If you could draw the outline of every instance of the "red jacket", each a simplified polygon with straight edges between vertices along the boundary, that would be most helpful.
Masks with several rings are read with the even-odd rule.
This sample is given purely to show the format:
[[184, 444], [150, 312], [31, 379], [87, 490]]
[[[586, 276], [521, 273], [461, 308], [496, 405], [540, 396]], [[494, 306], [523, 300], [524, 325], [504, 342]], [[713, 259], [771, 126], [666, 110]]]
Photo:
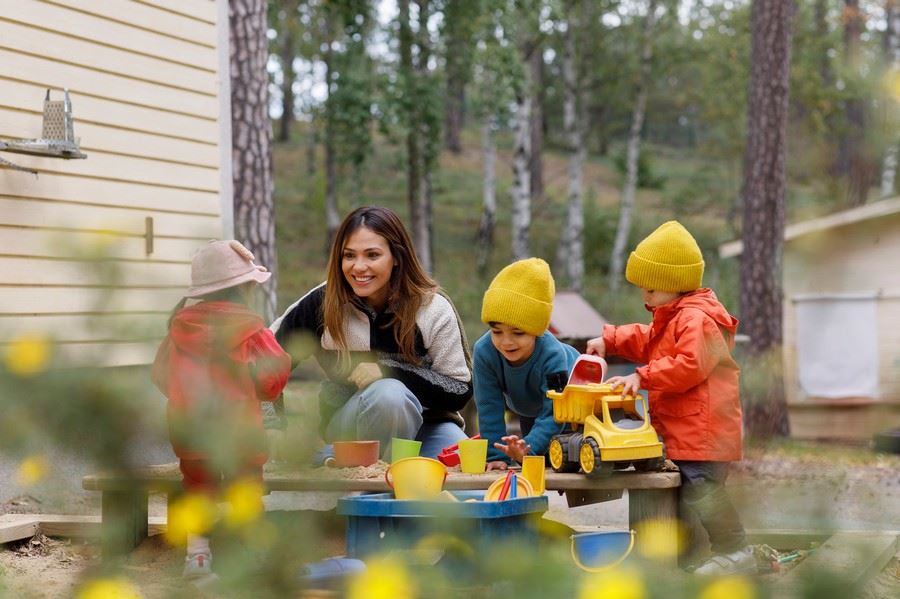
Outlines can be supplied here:
[[262, 464], [266, 458], [259, 401], [276, 399], [287, 383], [291, 368], [290, 357], [281, 347], [260, 317], [241, 304], [221, 301], [206, 301], [184, 308], [177, 312], [171, 322], [169, 333], [160, 346], [152, 370], [152, 380], [168, 399], [170, 436], [176, 455], [183, 459], [204, 459], [209, 457], [209, 449], [224, 441], [237, 444], [242, 458]]
[[742, 459], [742, 418], [739, 394], [739, 368], [731, 355], [738, 321], [726, 311], [712, 290], [703, 288], [687, 294], [667, 304], [652, 309], [653, 319], [650, 325], [636, 324], [604, 327], [603, 336], [607, 354], [620, 356], [637, 363], [646, 364], [637, 369], [643, 388], [648, 390], [651, 422], [665, 443], [668, 457], [675, 460], [730, 461]]

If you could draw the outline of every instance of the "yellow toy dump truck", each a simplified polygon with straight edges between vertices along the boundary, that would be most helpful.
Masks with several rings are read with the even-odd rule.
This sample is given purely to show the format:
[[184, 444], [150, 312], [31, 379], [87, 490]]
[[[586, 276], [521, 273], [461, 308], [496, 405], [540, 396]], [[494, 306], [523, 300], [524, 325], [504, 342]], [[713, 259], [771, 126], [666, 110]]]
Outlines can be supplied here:
[[615, 469], [623, 469], [632, 464], [637, 471], [661, 470], [665, 459], [664, 447], [650, 423], [646, 400], [640, 395], [624, 395], [608, 384], [600, 382], [605, 378], [606, 362], [602, 358], [583, 354], [577, 360], [565, 388], [550, 389], [547, 394], [553, 402], [553, 413], [556, 421], [569, 424], [571, 430], [555, 436], [551, 440], [548, 451], [551, 467], [557, 472], [576, 472], [579, 468], [589, 477], [607, 476]]

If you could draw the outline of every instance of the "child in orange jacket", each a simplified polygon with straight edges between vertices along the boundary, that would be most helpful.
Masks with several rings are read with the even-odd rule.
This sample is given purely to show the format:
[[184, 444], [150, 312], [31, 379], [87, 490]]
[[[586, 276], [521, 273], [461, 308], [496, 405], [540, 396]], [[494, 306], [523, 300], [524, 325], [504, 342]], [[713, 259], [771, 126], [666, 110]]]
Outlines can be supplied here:
[[659, 227], [638, 245], [628, 259], [625, 276], [629, 282], [641, 288], [645, 305], [653, 315], [651, 324], [605, 325], [602, 336], [588, 341], [587, 352], [601, 356], [618, 355], [641, 365], [632, 375], [609, 378], [608, 383], [623, 386], [625, 393], [635, 393], [642, 388], [648, 391], [651, 422], [664, 441], [668, 457], [680, 468], [682, 481], [681, 496], [683, 504], [695, 511], [709, 536], [714, 556], [694, 570], [697, 574], [723, 574], [756, 572], [756, 564], [739, 517], [724, 488], [730, 462], [742, 458], [742, 418], [739, 394], [739, 368], [731, 354], [738, 322], [721, 304], [712, 289], [700, 288], [704, 267], [701, 250], [689, 232], [678, 221], [669, 221]]
[[[213, 241], [195, 253], [192, 262], [192, 285], [174, 311], [169, 323], [168, 334], [159, 347], [152, 371], [152, 380], [168, 399], [170, 439], [180, 463], [185, 491], [215, 496], [225, 481], [246, 477], [262, 482], [262, 466], [267, 459], [260, 401], [271, 401], [278, 397], [286, 384], [291, 370], [290, 358], [277, 342], [261, 317], [250, 309], [255, 288], [272, 276], [264, 267], [256, 265], [252, 254], [239, 241]], [[207, 536], [189, 535], [184, 573], [187, 579], [211, 575], [211, 553]], [[186, 307], [188, 299], [197, 301]]]

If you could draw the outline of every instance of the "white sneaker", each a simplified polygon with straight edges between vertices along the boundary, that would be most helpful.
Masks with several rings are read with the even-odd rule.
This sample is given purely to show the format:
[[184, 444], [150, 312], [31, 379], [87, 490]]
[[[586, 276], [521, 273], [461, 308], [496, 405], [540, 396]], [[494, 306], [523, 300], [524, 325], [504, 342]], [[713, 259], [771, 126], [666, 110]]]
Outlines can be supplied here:
[[185, 558], [185, 564], [182, 575], [186, 579], [195, 579], [213, 575], [211, 568], [212, 558], [210, 553], [199, 553], [190, 555]]
[[703, 576], [715, 576], [737, 574], [754, 574], [758, 572], [756, 560], [752, 548], [749, 546], [727, 554], [719, 554], [712, 557], [694, 570], [695, 574]]

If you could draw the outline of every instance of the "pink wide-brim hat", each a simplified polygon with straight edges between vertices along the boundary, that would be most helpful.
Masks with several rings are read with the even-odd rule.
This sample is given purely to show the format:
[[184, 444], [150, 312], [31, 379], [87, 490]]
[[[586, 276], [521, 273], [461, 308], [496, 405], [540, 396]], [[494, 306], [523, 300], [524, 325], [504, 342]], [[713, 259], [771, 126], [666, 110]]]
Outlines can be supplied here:
[[264, 283], [272, 276], [264, 266], [255, 264], [253, 254], [237, 240], [210, 241], [206, 246], [197, 251], [193, 257], [191, 267], [191, 287], [187, 290], [185, 297], [194, 298], [237, 286], [250, 281]]

